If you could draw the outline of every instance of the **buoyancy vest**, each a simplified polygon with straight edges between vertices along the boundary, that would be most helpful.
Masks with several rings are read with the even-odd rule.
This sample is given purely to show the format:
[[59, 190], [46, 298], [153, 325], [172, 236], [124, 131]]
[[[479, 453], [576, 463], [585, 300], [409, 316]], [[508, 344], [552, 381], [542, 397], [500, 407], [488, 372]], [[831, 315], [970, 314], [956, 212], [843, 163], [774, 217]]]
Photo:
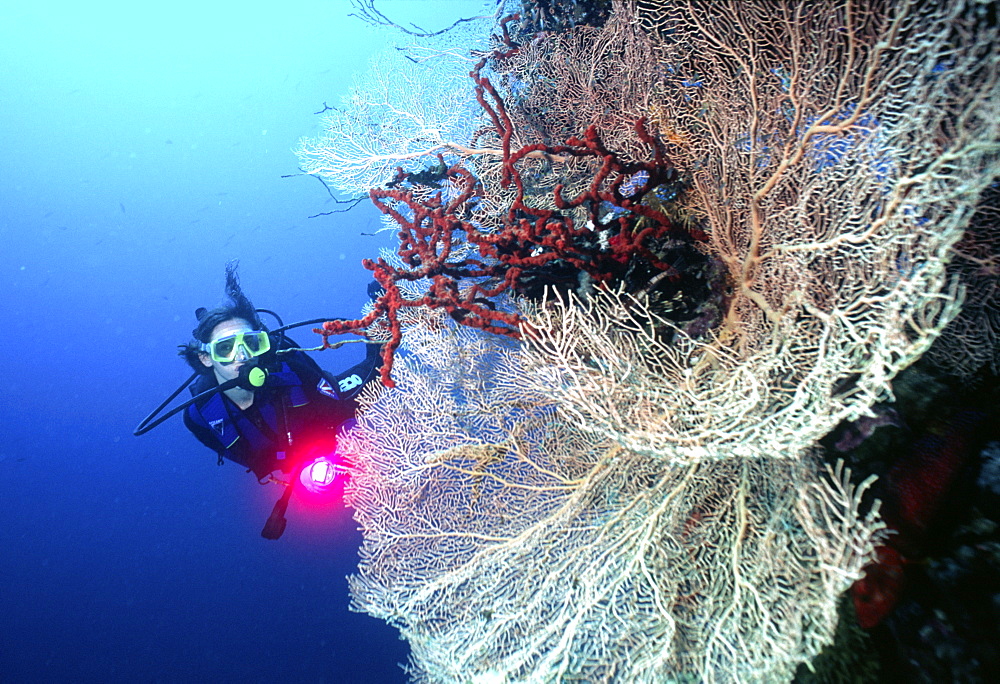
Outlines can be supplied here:
[[[248, 417], [247, 412], [230, 407], [231, 403], [222, 392], [217, 392], [200, 405], [194, 404], [188, 407], [187, 414], [192, 422], [204, 428], [218, 443], [220, 449], [229, 451], [240, 438], [246, 439], [252, 452], [258, 453], [281, 448], [283, 437], [276, 401], [261, 402], [256, 406], [264, 422], [264, 426], [258, 426]], [[274, 395], [277, 399], [285, 392], [290, 407], [302, 406], [310, 402], [302, 387], [302, 380], [284, 361], [279, 371], [269, 373], [264, 387], [276, 389]], [[203, 391], [208, 388], [193, 387], [192, 392]]]

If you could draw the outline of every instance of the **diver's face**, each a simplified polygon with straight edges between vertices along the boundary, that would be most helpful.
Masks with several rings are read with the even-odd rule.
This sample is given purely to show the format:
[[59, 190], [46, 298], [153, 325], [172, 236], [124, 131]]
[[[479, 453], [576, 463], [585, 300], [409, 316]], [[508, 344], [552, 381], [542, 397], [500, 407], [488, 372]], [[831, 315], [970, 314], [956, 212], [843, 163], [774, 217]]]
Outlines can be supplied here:
[[[224, 382], [238, 377], [240, 369], [249, 358], [241, 345], [237, 345], [238, 349], [237, 354], [233, 362], [225, 364], [215, 361], [206, 353], [199, 353], [199, 358], [204, 365], [213, 369], [217, 380], [220, 384]], [[249, 332], [255, 329], [244, 319], [233, 318], [218, 324], [213, 330], [209, 341], [213, 342], [221, 338], [233, 335], [242, 332]]]

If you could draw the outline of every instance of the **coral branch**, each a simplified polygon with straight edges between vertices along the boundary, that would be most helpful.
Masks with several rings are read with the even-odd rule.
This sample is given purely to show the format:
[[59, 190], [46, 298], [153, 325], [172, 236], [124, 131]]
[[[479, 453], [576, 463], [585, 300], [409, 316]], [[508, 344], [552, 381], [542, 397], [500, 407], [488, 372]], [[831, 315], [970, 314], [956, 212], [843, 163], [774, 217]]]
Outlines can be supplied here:
[[[403, 267], [393, 266], [383, 259], [363, 261], [385, 290], [370, 314], [358, 320], [328, 322], [319, 332], [328, 346], [330, 336], [350, 332], [360, 333], [384, 315], [391, 335], [383, 350], [382, 381], [390, 387], [393, 357], [402, 339], [400, 309], [419, 307], [442, 308], [460, 324], [519, 339], [523, 318], [492, 300], [502, 294], [531, 297], [545, 287], [586, 276], [596, 285], [621, 280], [630, 264], [637, 261], [649, 266], [651, 278], [659, 274], [672, 281], [681, 276], [677, 269], [657, 256], [655, 247], [670, 235], [707, 239], [699, 230], [685, 231], [675, 228], [665, 214], [642, 202], [651, 192], [678, 179], [662, 148], [641, 118], [633, 124], [637, 135], [650, 151], [649, 160], [627, 162], [605, 147], [594, 125], [587, 129], [582, 138], [570, 137], [563, 145], [532, 144], [510, 152], [511, 128], [501, 96], [481, 71], [487, 60], [483, 59], [472, 72], [477, 98], [503, 142], [503, 184], [517, 188], [500, 230], [486, 231], [469, 218], [483, 193], [481, 183], [469, 170], [457, 164], [447, 168], [443, 157], [438, 156], [442, 182], [455, 195], [446, 200], [441, 190], [429, 196], [418, 191], [401, 167], [388, 187], [369, 190], [373, 204], [399, 225], [399, 256]], [[596, 160], [598, 164], [590, 186], [571, 198], [564, 197], [562, 184], [553, 190], [554, 210], [532, 206], [527, 202], [525, 184], [518, 164], [524, 159], [540, 153], [545, 156]], [[398, 282], [430, 279], [431, 285], [421, 297], [407, 298], [399, 291]], [[516, 47], [497, 51], [492, 58], [505, 59]], [[582, 226], [571, 214], [580, 208], [586, 220]]]

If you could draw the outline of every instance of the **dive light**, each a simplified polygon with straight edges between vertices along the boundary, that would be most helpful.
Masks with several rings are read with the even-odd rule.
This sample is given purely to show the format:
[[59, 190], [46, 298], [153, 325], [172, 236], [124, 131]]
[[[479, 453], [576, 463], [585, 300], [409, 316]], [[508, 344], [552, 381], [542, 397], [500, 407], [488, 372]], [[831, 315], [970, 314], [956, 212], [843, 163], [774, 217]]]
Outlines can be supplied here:
[[318, 494], [323, 492], [336, 480], [337, 474], [337, 467], [331, 459], [325, 456], [321, 456], [310, 461], [301, 470], [299, 479], [302, 485], [309, 491], [314, 494]]

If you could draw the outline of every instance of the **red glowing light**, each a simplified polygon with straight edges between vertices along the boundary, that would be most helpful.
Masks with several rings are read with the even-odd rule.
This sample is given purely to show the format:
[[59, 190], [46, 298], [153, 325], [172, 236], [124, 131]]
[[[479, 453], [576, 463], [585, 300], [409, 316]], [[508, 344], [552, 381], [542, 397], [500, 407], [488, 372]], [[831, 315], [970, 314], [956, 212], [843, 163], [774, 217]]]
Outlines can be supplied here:
[[337, 479], [337, 470], [335, 465], [327, 456], [321, 456], [310, 461], [302, 470], [300, 476], [300, 482], [306, 489], [314, 494], [323, 492]]

